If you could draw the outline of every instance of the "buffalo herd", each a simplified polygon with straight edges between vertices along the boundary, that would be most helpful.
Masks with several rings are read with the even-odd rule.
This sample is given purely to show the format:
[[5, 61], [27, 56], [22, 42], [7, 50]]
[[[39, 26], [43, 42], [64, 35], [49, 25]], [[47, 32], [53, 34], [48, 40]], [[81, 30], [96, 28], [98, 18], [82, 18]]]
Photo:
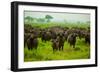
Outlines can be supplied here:
[[39, 48], [38, 47], [39, 42], [38, 38], [39, 38], [43, 41], [41, 42], [47, 43], [45, 42], [50, 41], [52, 43], [51, 46], [53, 50], [53, 51], [60, 50], [58, 51], [63, 50], [64, 44], [66, 42], [68, 42], [71, 47], [74, 48], [75, 48], [75, 45], [78, 37], [81, 41], [82, 38], [84, 38], [84, 41], [83, 42], [87, 44], [90, 44], [90, 27], [86, 28], [76, 27], [70, 27], [72, 28], [67, 27], [55, 26], [44, 28], [34, 27], [36, 26], [32, 27], [31, 25], [25, 24], [24, 27], [24, 47], [26, 47], [30, 50]]

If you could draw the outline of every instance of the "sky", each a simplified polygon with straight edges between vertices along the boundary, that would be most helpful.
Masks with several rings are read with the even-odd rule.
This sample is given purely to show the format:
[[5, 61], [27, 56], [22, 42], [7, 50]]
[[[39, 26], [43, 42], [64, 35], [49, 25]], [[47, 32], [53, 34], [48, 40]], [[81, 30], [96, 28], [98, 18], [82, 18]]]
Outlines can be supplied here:
[[62, 13], [58, 12], [41, 12], [37, 11], [39, 12], [33, 11], [24, 11], [24, 13], [25, 17], [30, 16], [34, 18], [45, 18], [45, 15], [50, 15], [54, 18], [50, 21], [55, 22], [65, 22], [63, 21], [72, 22], [85, 22], [90, 21], [90, 14], [78, 13], [68, 13], [60, 12]]

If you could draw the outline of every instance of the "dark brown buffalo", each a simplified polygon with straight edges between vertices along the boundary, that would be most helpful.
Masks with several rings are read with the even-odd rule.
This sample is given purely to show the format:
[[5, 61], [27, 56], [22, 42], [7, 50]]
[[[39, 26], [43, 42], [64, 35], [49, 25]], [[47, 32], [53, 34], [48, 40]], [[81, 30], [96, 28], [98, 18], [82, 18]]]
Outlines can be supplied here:
[[90, 33], [86, 33], [85, 36], [85, 43], [91, 44], [90, 43]]
[[68, 43], [71, 45], [69, 46], [73, 46], [74, 49], [75, 47], [76, 40], [77, 34], [75, 33], [73, 33], [69, 35], [68, 38]]
[[67, 30], [63, 32], [65, 33], [64, 34], [65, 40], [67, 40], [68, 36], [69, 35]]
[[31, 34], [29, 33], [24, 33], [24, 47], [28, 46], [27, 45], [27, 41]]
[[60, 33], [59, 35], [58, 33], [57, 39], [59, 43], [59, 50], [63, 50], [65, 40], [64, 35], [64, 33]]
[[44, 42], [49, 41], [51, 40], [51, 32], [47, 30], [43, 30], [41, 33], [41, 37], [42, 41], [46, 41]]
[[32, 35], [28, 38], [27, 42], [27, 46], [29, 50], [32, 50], [33, 48], [37, 49], [38, 45], [38, 40], [35, 36], [34, 38], [34, 35]]
[[59, 41], [56, 39], [52, 39], [52, 45], [53, 51], [55, 51], [59, 50]]

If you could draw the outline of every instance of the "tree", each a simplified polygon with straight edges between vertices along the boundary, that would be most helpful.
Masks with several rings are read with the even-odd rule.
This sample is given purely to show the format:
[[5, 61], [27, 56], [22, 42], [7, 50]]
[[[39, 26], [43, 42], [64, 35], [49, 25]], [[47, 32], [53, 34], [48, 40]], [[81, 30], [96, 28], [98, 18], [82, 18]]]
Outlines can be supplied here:
[[68, 23], [66, 19], [64, 19], [64, 23], [67, 24]]
[[32, 23], [34, 19], [32, 17], [28, 16], [24, 18], [26, 19], [25, 20], [29, 21], [28, 22], [28, 23]]
[[37, 21], [41, 23], [44, 23], [45, 21], [45, 19], [43, 18], [38, 18]]
[[53, 17], [49, 15], [46, 15], [45, 17], [47, 20], [47, 22], [50, 22], [51, 19], [53, 19]]
[[85, 22], [88, 24], [90, 24], [90, 21]]
[[81, 24], [81, 22], [79, 21], [77, 21], [77, 24]]

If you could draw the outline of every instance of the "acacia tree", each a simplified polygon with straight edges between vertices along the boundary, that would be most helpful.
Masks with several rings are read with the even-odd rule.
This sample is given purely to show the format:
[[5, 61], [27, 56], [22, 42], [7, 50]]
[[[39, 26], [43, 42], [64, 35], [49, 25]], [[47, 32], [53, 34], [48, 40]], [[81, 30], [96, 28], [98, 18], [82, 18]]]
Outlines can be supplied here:
[[47, 20], [47, 22], [50, 22], [51, 19], [53, 19], [53, 17], [49, 15], [46, 15], [45, 17]]
[[28, 23], [32, 23], [33, 22], [33, 18], [29, 16], [25, 17], [25, 20], [29, 21], [28, 22]]

